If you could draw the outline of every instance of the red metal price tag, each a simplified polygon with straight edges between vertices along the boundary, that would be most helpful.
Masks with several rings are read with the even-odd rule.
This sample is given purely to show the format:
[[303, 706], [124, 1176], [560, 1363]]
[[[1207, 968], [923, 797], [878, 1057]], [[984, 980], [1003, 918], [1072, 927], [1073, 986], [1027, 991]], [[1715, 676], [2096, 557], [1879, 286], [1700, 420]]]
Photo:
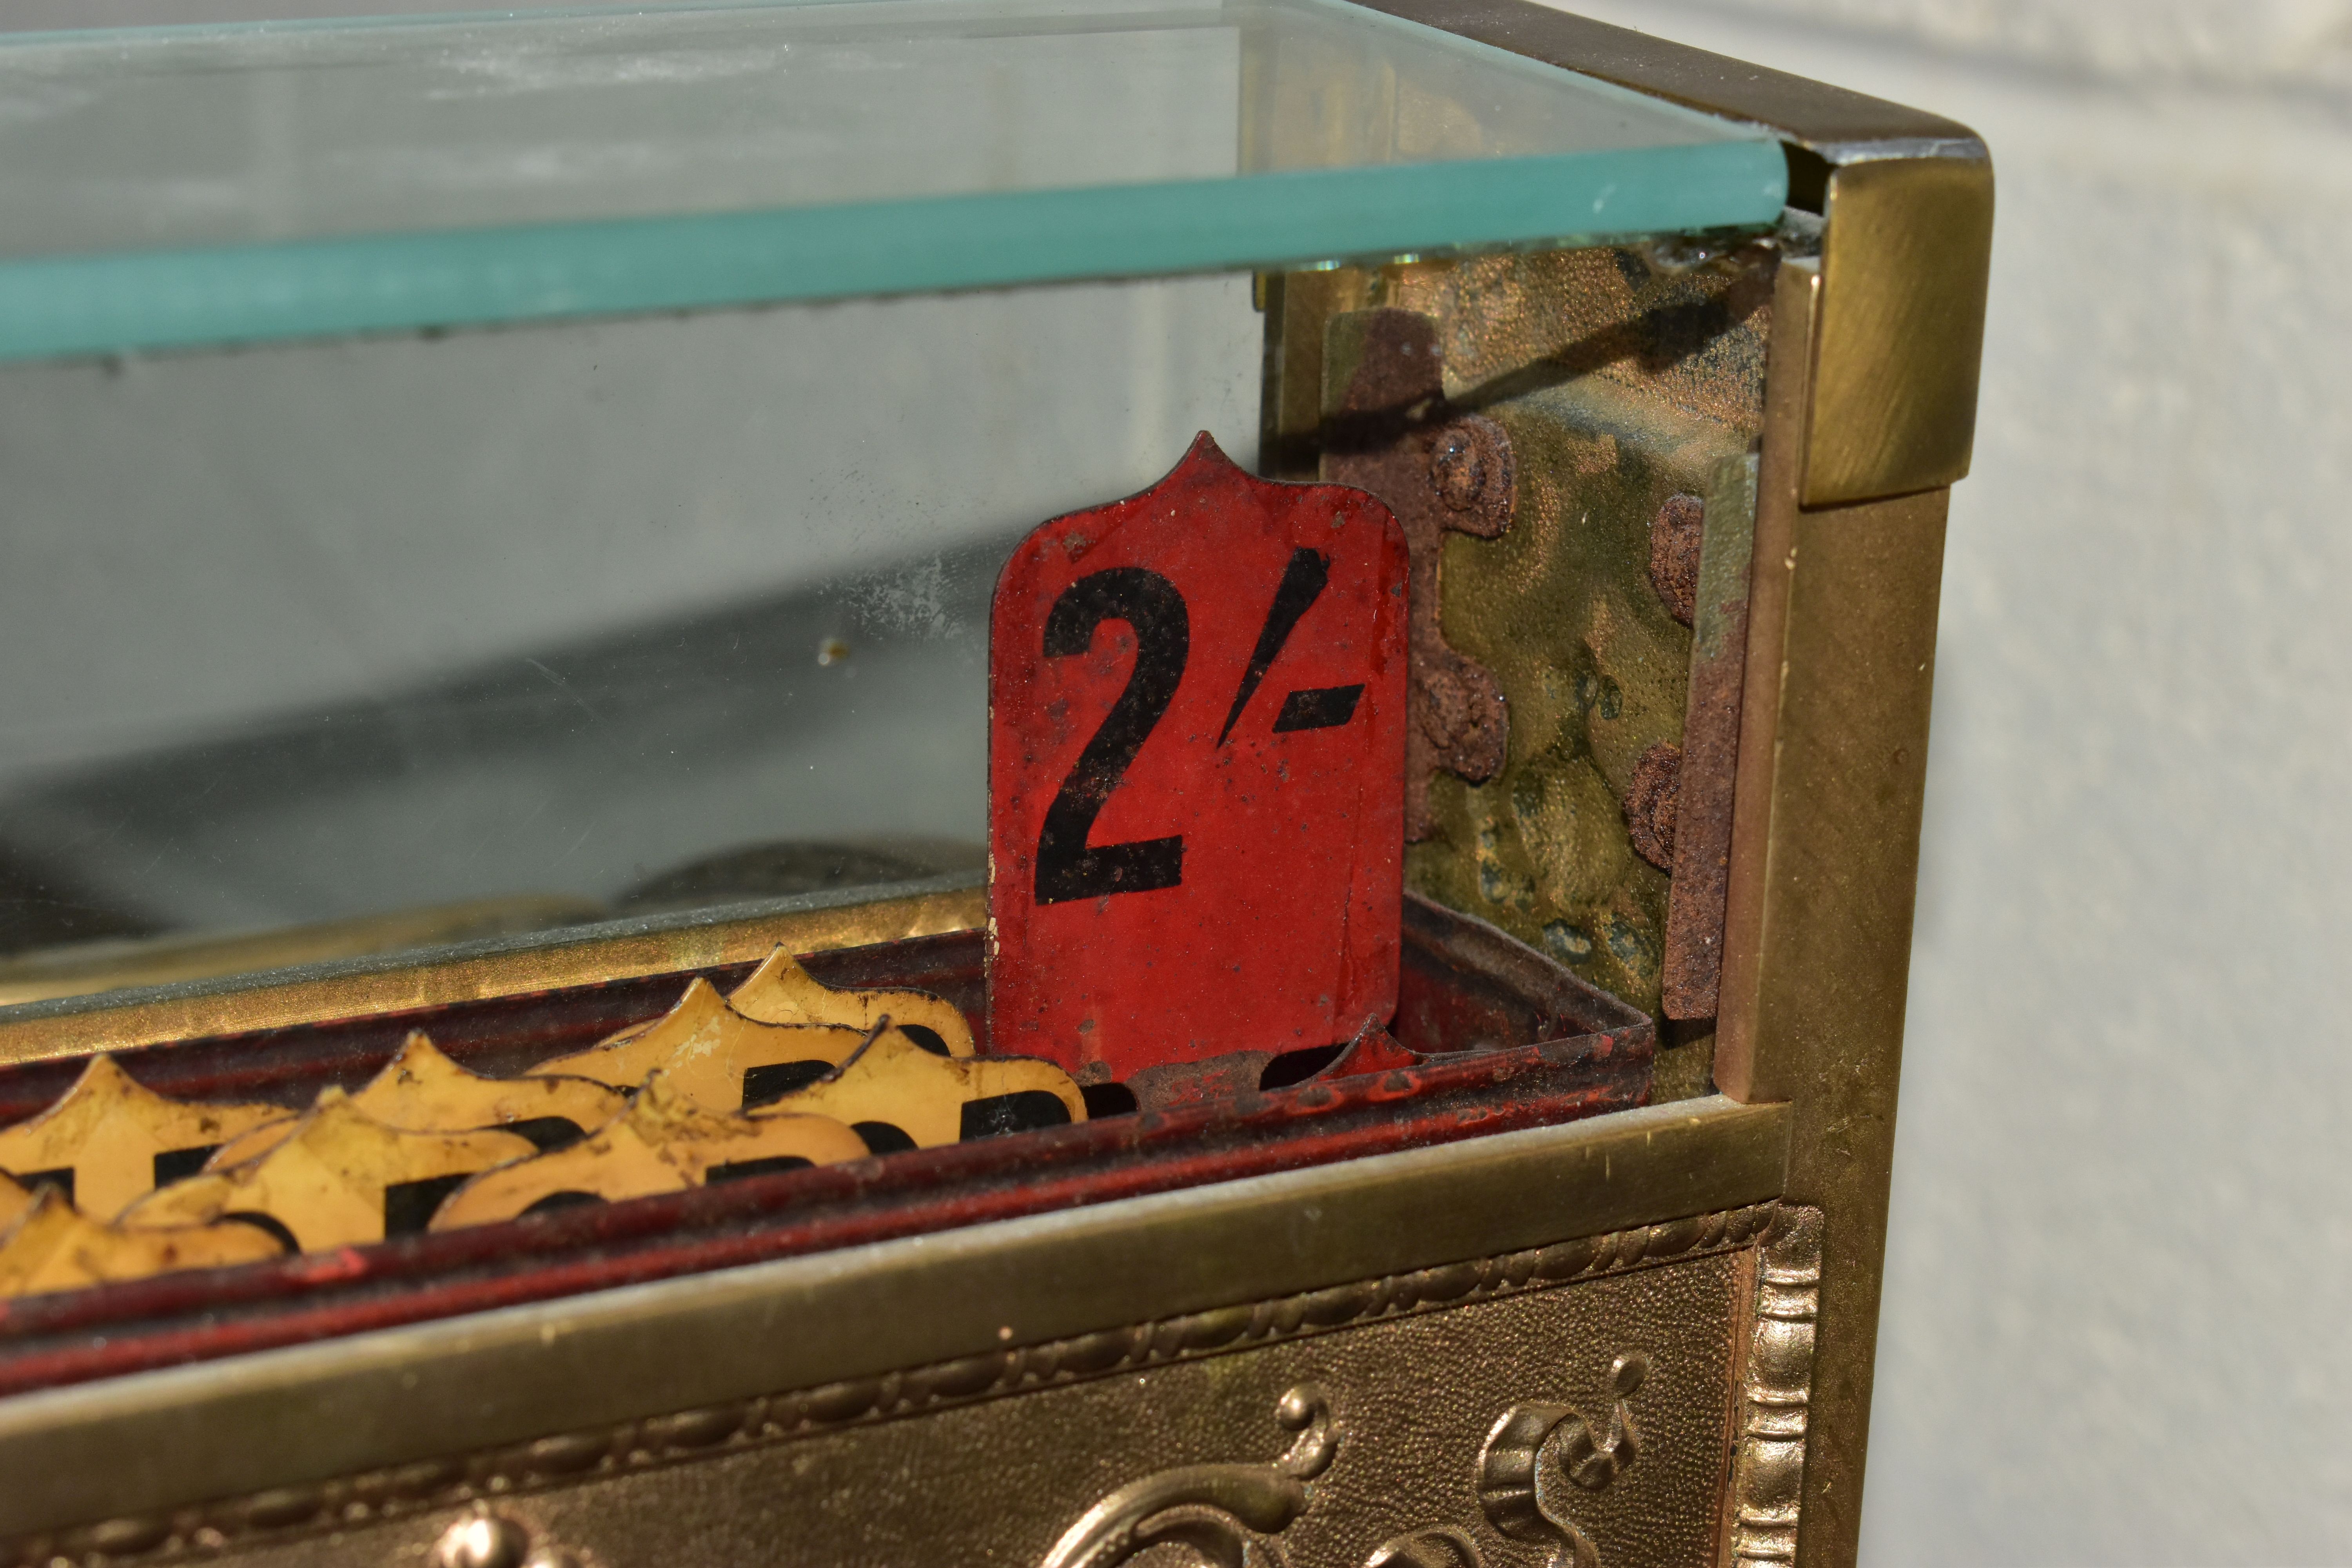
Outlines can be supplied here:
[[1234, 466], [1204, 433], [1171, 475], [1140, 495], [1044, 523], [1015, 552], [997, 584], [991, 623], [991, 1050], [1047, 1058], [1091, 1079], [1244, 1050], [1286, 1050], [1339, 1042], [1393, 1014], [1398, 984], [1405, 706], [1407, 552], [1400, 525], [1377, 500], [1354, 489], [1263, 481]]

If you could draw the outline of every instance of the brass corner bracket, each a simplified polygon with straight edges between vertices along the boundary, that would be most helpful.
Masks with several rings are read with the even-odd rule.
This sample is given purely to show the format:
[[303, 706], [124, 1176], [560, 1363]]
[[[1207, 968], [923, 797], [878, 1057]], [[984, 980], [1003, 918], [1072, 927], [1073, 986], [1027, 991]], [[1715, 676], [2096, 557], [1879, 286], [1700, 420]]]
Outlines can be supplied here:
[[1870, 156], [1831, 167], [1826, 184], [1820, 300], [1811, 350], [1811, 392], [1805, 422], [1801, 503], [1809, 508], [1853, 503], [1945, 487], [1967, 475], [1971, 458], [1990, 252], [1994, 184], [1990, 161], [1971, 139], [1976, 156]]

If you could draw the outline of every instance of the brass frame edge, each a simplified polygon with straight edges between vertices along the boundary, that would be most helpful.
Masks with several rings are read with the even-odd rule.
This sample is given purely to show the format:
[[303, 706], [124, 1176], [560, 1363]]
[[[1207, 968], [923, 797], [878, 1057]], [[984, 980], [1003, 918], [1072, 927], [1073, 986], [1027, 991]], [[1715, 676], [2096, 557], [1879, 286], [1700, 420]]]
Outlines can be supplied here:
[[1787, 256], [1775, 290], [1715, 1077], [1726, 1095], [1748, 1102], [1792, 1101], [1789, 1202], [1820, 1205], [1825, 1261], [1817, 1289], [1820, 1344], [1794, 1554], [1801, 1564], [1850, 1563], [1856, 1553], [1891, 1160], [1948, 487], [1969, 468], [1990, 256], [1993, 170], [1981, 141], [1958, 123], [1561, 13], [1529, 0], [1354, 0], [1371, 9], [1774, 132], [1790, 148], [1791, 205], [1822, 213], [1820, 257]]
[[638, 920], [485, 941], [436, 951], [372, 957], [195, 983], [26, 1005], [0, 1013], [0, 1065], [68, 1058], [107, 1050], [419, 1008], [761, 959], [781, 943], [802, 952], [977, 928], [985, 921], [984, 892], [975, 877], [961, 875], [885, 889], [812, 895], [726, 907], [691, 916]]
[[1748, 630], [1728, 865], [1713, 1078], [1722, 1092], [1741, 1102], [1786, 1099], [1789, 1089], [1769, 1075], [1759, 1082], [1755, 1055], [1762, 901], [1769, 873], [1768, 848], [1777, 750], [1777, 728], [1786, 671], [1787, 618], [1794, 571], [1801, 452], [1798, 440], [1811, 404], [1811, 353], [1822, 280], [1818, 259], [1790, 258], [1782, 261], [1774, 281], [1773, 328], [1768, 349], [1765, 416], [1753, 524]]
[[1992, 167], [1979, 143], [1976, 156], [1900, 156], [1853, 162], [1829, 169], [1824, 197], [1821, 291], [1812, 345], [1811, 386], [1803, 430], [1801, 501], [1808, 508], [1844, 504], [1949, 486], [1970, 469], [1989, 283], [1994, 196]]
[[1777, 285], [1755, 561], [1716, 1069], [1718, 1085], [1734, 1100], [1791, 1105], [1790, 1202], [1820, 1206], [1824, 1226], [1811, 1429], [1796, 1552], [1801, 1563], [1848, 1563], [1857, 1548], [1914, 908], [1948, 489], [1822, 509], [1802, 506], [1792, 425], [1812, 406], [1813, 323], [1825, 287], [1818, 262], [1784, 261]]
[[1780, 1196], [1787, 1155], [1789, 1112], [1714, 1098], [632, 1287], [0, 1400], [0, 1536], [16, 1536], [425, 1460], [512, 1442], [1027, 1345], [1113, 1327], [1752, 1205]]

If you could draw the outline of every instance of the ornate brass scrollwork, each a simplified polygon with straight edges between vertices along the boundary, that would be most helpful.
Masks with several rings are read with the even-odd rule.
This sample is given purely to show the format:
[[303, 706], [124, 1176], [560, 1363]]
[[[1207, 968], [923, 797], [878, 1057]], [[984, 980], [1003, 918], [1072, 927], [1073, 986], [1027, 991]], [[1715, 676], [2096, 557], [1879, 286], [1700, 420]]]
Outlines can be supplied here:
[[1615, 1398], [1606, 1431], [1596, 1436], [1591, 1423], [1568, 1406], [1532, 1403], [1515, 1406], [1497, 1420], [1478, 1457], [1478, 1492], [1481, 1507], [1496, 1530], [1510, 1539], [1555, 1546], [1549, 1568], [1598, 1568], [1598, 1551], [1564, 1511], [1550, 1478], [1555, 1472], [1582, 1490], [1599, 1492], [1634, 1463], [1641, 1441], [1627, 1402], [1639, 1389], [1647, 1373], [1647, 1358], [1632, 1352], [1614, 1358], [1609, 1378]]
[[1277, 1405], [1277, 1420], [1299, 1435], [1286, 1452], [1272, 1464], [1204, 1464], [1171, 1468], [1123, 1487], [1100, 1500], [1066, 1531], [1041, 1563], [1041, 1568], [1115, 1568], [1149, 1548], [1167, 1543], [1188, 1547], [1213, 1568], [1286, 1568], [1286, 1560], [1273, 1540], [1306, 1510], [1309, 1483], [1329, 1468], [1340, 1436], [1330, 1419], [1328, 1396], [1311, 1383], [1289, 1389]]
[[[1307, 1509], [1310, 1482], [1329, 1468], [1340, 1441], [1325, 1393], [1312, 1384], [1286, 1392], [1276, 1410], [1283, 1426], [1300, 1434], [1287, 1452], [1269, 1465], [1211, 1464], [1173, 1468], [1118, 1489], [1096, 1504], [1063, 1534], [1039, 1568], [1116, 1568], [1155, 1545], [1184, 1546], [1212, 1568], [1287, 1568], [1287, 1560], [1276, 1540]], [[1613, 1358], [1609, 1373], [1614, 1402], [1605, 1429], [1596, 1433], [1591, 1423], [1569, 1406], [1534, 1402], [1514, 1405], [1498, 1419], [1478, 1454], [1476, 1471], [1479, 1503], [1493, 1527], [1509, 1539], [1554, 1546], [1548, 1568], [1600, 1568], [1597, 1549], [1561, 1509], [1554, 1477], [1587, 1492], [1602, 1491], [1636, 1461], [1642, 1441], [1627, 1401], [1640, 1389], [1649, 1369], [1645, 1356], [1629, 1352]], [[1372, 1551], [1363, 1568], [1486, 1568], [1483, 1552], [1465, 1529], [1440, 1523], [1398, 1535]]]
[[1485, 1568], [1483, 1555], [1467, 1532], [1454, 1526], [1430, 1526], [1406, 1533], [1381, 1545], [1366, 1561], [1365, 1568]]

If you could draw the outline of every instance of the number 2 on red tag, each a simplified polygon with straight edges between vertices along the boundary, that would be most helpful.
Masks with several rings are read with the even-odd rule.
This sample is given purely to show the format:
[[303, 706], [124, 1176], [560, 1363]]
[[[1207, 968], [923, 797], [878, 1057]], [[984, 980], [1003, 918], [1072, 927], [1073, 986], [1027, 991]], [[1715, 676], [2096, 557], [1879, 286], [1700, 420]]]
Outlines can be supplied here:
[[1400, 526], [1379, 501], [1358, 489], [1263, 481], [1236, 468], [1204, 434], [1171, 475], [1139, 496], [1045, 522], [1023, 542], [999, 578], [991, 626], [991, 1050], [1049, 1058], [1090, 1079], [1247, 1050], [1279, 1051], [1342, 1042], [1395, 1010], [1402, 877], [1407, 555]]

